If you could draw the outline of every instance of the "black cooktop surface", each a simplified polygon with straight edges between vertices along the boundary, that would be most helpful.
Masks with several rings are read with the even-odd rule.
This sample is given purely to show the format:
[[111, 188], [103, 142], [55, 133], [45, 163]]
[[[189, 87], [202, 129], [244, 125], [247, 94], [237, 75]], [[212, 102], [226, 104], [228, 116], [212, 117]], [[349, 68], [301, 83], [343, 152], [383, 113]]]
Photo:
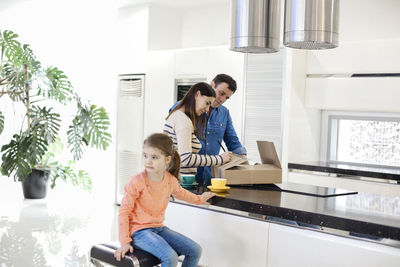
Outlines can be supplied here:
[[288, 163], [288, 168], [290, 169], [311, 171], [331, 173], [341, 174], [344, 175], [359, 176], [377, 178], [384, 179], [397, 180], [400, 184], [400, 168], [391, 166], [383, 167], [360, 166], [349, 164], [331, 162], [319, 161], [314, 161], [312, 162]]
[[259, 190], [269, 190], [286, 192], [290, 193], [306, 195], [318, 197], [332, 197], [346, 195], [357, 194], [357, 192], [343, 189], [317, 186], [301, 184], [285, 182], [280, 184], [265, 184], [243, 185], [230, 185], [230, 187], [237, 188], [245, 188]]

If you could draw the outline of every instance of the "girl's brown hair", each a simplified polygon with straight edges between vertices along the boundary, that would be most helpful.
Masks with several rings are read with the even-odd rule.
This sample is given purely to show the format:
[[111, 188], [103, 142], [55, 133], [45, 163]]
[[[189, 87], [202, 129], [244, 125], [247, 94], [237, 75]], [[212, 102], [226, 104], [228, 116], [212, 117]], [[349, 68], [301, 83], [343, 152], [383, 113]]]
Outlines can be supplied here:
[[143, 145], [145, 145], [159, 149], [165, 156], [171, 156], [171, 161], [168, 167], [167, 171], [169, 172], [176, 177], [178, 181], [181, 181], [180, 176], [180, 167], [181, 161], [179, 153], [178, 153], [173, 144], [173, 142], [170, 137], [165, 134], [161, 133], [154, 133], [146, 138], [144, 141]]
[[[193, 85], [187, 92], [183, 98], [176, 107], [172, 110], [170, 112], [166, 119], [168, 119], [171, 114], [182, 107], [184, 107], [185, 113], [191, 120], [193, 125], [195, 135], [204, 136], [204, 132], [206, 121], [206, 115], [204, 112], [201, 116], [197, 116], [195, 110], [195, 97], [198, 90], [202, 96], [216, 97], [215, 91], [209, 84], [202, 82]], [[198, 134], [197, 129], [200, 129]]]

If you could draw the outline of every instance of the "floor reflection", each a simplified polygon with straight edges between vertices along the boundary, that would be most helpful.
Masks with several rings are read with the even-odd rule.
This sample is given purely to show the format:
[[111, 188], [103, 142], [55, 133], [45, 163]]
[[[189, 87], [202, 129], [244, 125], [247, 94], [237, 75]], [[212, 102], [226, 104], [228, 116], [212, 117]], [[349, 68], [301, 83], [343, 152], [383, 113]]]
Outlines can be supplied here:
[[[34, 267], [61, 266], [91, 266], [89, 260], [89, 251], [91, 246], [96, 243], [117, 240], [117, 232], [115, 220], [118, 208], [111, 204], [106, 207], [101, 207], [101, 212], [91, 204], [93, 201], [86, 199], [82, 202], [76, 201], [73, 203], [56, 204], [47, 200], [23, 200], [23, 204], [13, 210], [9, 207], [5, 210], [0, 208], [0, 266], [30, 266]], [[19, 214], [15, 211], [19, 208]]]

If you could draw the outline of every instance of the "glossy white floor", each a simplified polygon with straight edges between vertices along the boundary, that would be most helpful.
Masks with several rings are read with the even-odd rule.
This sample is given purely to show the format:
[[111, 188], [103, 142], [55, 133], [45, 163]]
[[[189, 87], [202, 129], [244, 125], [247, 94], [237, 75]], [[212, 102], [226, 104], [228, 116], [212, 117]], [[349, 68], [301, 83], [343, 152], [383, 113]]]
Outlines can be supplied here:
[[[0, 266], [10, 266], [23, 267], [38, 266], [42, 267], [49, 266], [92, 266], [89, 262], [89, 249], [93, 244], [117, 239], [117, 221], [118, 207], [112, 203], [109, 198], [101, 195], [97, 196], [77, 189], [61, 183], [55, 190], [49, 190], [47, 197], [41, 200], [25, 200], [22, 193], [21, 184], [0, 176]], [[110, 189], [110, 194], [113, 194], [113, 189]]]

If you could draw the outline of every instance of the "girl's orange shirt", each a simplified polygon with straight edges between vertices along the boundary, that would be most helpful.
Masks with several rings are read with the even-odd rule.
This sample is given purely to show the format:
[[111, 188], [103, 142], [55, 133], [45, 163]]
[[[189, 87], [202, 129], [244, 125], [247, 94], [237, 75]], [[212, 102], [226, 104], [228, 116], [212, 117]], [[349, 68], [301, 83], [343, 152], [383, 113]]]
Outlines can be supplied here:
[[205, 204], [201, 196], [193, 194], [180, 186], [176, 178], [167, 171], [165, 171], [163, 180], [159, 182], [152, 182], [147, 176], [145, 170], [130, 178], [124, 189], [125, 193], [120, 205], [119, 216], [119, 240], [122, 245], [130, 243], [132, 240], [131, 236], [136, 231], [147, 228], [156, 227], [162, 227], [165, 216], [165, 211], [169, 202], [171, 193], [176, 198], [194, 204]]

